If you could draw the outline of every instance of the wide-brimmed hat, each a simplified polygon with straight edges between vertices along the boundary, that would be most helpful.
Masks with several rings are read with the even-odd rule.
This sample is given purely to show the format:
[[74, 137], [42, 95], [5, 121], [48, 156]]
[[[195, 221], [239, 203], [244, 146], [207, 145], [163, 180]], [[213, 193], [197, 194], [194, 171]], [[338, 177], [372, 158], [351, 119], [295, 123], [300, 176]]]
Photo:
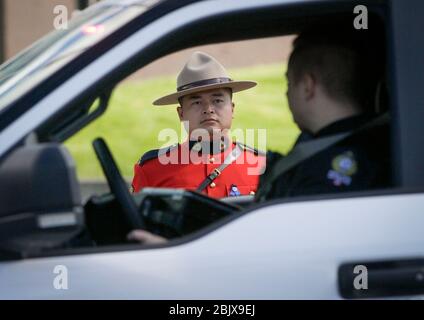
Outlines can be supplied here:
[[158, 99], [153, 102], [154, 105], [169, 105], [179, 103], [178, 98], [190, 94], [197, 92], [219, 88], [228, 88], [232, 89], [232, 92], [237, 92], [254, 87], [257, 83], [253, 81], [233, 81], [228, 75], [225, 69], [218, 61], [208, 54], [196, 50], [191, 56], [178, 76], [177, 81], [177, 92], [165, 96]]

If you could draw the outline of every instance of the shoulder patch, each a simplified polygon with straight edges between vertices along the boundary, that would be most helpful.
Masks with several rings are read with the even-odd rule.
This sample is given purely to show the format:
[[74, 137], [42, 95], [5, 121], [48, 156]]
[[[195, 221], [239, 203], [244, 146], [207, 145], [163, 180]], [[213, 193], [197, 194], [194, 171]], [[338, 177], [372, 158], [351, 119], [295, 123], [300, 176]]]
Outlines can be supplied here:
[[332, 181], [332, 184], [337, 187], [342, 186], [347, 186], [351, 185], [352, 181], [352, 176], [355, 175], [358, 169], [358, 165], [355, 159], [353, 152], [349, 151], [338, 155], [332, 159], [331, 164], [332, 169], [327, 172], [327, 178]]
[[333, 170], [340, 173], [345, 175], [350, 176], [354, 175], [357, 171], [357, 163], [354, 156], [353, 152], [349, 151], [332, 158], [332, 166]]
[[159, 157], [159, 156], [167, 153], [174, 149], [179, 145], [177, 144], [175, 144], [164, 148], [151, 150], [147, 152], [142, 156], [138, 162], [138, 165], [141, 166], [146, 162], [149, 160]]
[[243, 150], [249, 151], [254, 153], [256, 155], [265, 156], [266, 154], [265, 152], [258, 150], [252, 147], [251, 147], [239, 142], [237, 142], [237, 145]]

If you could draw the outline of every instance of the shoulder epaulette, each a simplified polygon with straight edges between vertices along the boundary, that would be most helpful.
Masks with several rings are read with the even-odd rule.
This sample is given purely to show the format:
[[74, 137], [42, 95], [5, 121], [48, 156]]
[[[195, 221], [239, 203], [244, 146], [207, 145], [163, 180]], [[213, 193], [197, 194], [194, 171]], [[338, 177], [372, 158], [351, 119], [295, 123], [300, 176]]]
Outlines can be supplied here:
[[174, 149], [179, 145], [177, 144], [175, 144], [164, 148], [151, 150], [147, 152], [142, 156], [138, 162], [138, 165], [142, 165], [147, 161], [158, 157], [169, 152]]
[[240, 142], [237, 142], [238, 146], [243, 150], [249, 151], [255, 153], [253, 154], [258, 155], [264, 156], [267, 154], [264, 152], [259, 150], [252, 147], [246, 145]]

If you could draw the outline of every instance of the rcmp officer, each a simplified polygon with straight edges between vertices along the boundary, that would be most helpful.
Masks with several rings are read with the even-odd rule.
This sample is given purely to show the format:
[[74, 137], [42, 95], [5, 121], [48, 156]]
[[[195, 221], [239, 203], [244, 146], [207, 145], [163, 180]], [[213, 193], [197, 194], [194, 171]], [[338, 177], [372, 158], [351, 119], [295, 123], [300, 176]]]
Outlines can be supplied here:
[[233, 93], [254, 87], [257, 83], [250, 81], [232, 81], [223, 66], [211, 56], [201, 52], [194, 52], [178, 76], [177, 83], [177, 91], [156, 100], [153, 104], [158, 106], [180, 104], [177, 110], [180, 121], [185, 123], [189, 139], [183, 143], [145, 153], [134, 167], [134, 177], [132, 183], [132, 191], [137, 192], [146, 187], [159, 187], [180, 188], [198, 191], [215, 198], [244, 195], [254, 195], [259, 181], [259, 174], [263, 171], [265, 163], [264, 154], [243, 144], [232, 141], [228, 133], [233, 119], [234, 105], [232, 98]]
[[290, 57], [287, 71], [288, 87], [287, 94], [293, 117], [302, 132], [292, 151], [285, 157], [280, 154], [269, 152], [267, 158], [266, 173], [262, 175], [257, 200], [262, 201], [272, 198], [365, 190], [390, 186], [390, 163], [389, 130], [386, 114], [377, 116], [371, 111], [373, 106], [368, 103], [375, 87], [378, 72], [368, 58], [360, 55], [353, 38], [348, 38], [350, 33], [332, 32], [312, 32], [302, 33], [294, 42], [294, 49]]

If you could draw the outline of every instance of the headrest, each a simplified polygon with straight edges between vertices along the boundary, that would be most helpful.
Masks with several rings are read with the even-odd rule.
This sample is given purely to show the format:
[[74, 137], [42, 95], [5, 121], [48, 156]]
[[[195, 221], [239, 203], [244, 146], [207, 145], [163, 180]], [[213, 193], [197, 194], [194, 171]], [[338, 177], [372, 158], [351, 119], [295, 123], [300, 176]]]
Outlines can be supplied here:
[[66, 148], [58, 144], [50, 143], [25, 146], [16, 150], [5, 159], [0, 165], [0, 217], [12, 214], [21, 213], [41, 213], [71, 211], [74, 207], [81, 206], [81, 195], [73, 161]]

